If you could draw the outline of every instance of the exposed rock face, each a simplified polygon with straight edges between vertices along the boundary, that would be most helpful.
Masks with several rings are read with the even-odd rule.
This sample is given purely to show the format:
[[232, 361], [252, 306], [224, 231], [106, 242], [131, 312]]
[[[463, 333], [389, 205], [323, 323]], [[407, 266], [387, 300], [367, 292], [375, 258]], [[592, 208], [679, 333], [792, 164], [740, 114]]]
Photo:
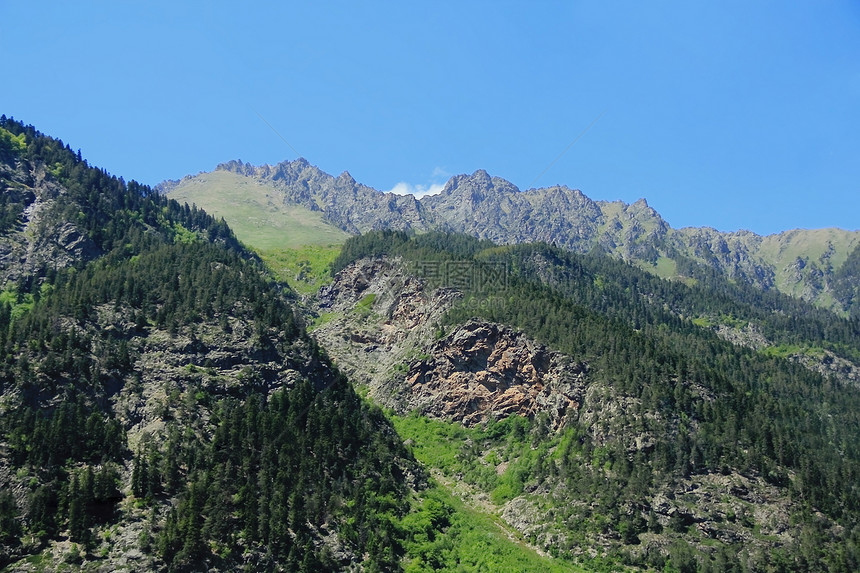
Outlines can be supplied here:
[[585, 366], [530, 340], [526, 336], [507, 327], [482, 321], [470, 321], [431, 346], [428, 357], [412, 364], [406, 376], [409, 391], [403, 396], [407, 410], [417, 410], [424, 414], [443, 419], [450, 419], [470, 425], [492, 418], [503, 418], [514, 414], [528, 417], [546, 411], [554, 427], [563, 426], [566, 415], [574, 416], [582, 401], [585, 385]]
[[608, 251], [630, 256], [635, 250], [654, 250], [669, 227], [643, 199], [629, 206], [622, 203], [604, 204], [593, 201], [580, 191], [561, 186], [523, 191], [504, 179], [489, 176], [485, 171], [480, 170], [471, 175], [459, 175], [450, 179], [440, 194], [422, 198], [421, 202], [436, 226], [447, 230], [468, 234], [500, 243], [545, 242], [580, 252], [586, 252], [599, 245]]
[[529, 417], [544, 411], [555, 428], [562, 427], [567, 416], [575, 416], [585, 393], [586, 366], [551, 350], [508, 327], [477, 320], [470, 321], [441, 338], [439, 324], [446, 310], [463, 295], [451, 287], [427, 290], [425, 280], [409, 274], [400, 261], [388, 259], [363, 259], [350, 265], [338, 274], [332, 284], [322, 289], [318, 297], [318, 312], [335, 316], [312, 332], [341, 369], [358, 381], [367, 384], [375, 400], [402, 413], [416, 410], [429, 416], [460, 421], [467, 425], [516, 414]]
[[23, 208], [16, 227], [0, 235], [0, 286], [9, 281], [13, 282], [24, 276], [32, 275], [40, 268], [63, 268], [73, 264], [94, 259], [102, 254], [99, 248], [80, 228], [59, 212], [62, 208], [57, 201], [67, 191], [46, 177], [44, 167], [30, 169], [22, 163], [12, 165], [0, 163], [0, 180], [4, 181], [6, 188], [1, 191], [18, 199]]
[[355, 380], [368, 386], [372, 397], [380, 403], [395, 408], [400, 403], [397, 397], [403, 390], [405, 366], [416, 359], [421, 349], [426, 347], [446, 310], [463, 295], [454, 289], [439, 288], [428, 292], [423, 279], [407, 274], [399, 260], [385, 259], [363, 259], [350, 265], [338, 274], [332, 284], [322, 288], [317, 299], [317, 312], [329, 320], [315, 329], [312, 334], [335, 360], [339, 368]]
[[741, 231], [726, 233], [707, 227], [700, 228], [685, 228], [672, 232], [671, 243], [674, 249], [694, 259], [716, 268], [732, 278], [745, 280], [765, 289], [774, 287], [776, 283], [774, 265], [765, 261], [761, 254], [763, 237], [749, 231]]
[[832, 352], [828, 350], [824, 350], [822, 355], [812, 355], [799, 353], [790, 355], [787, 359], [802, 364], [807, 368], [826, 377], [831, 376], [844, 383], [860, 387], [860, 367], [849, 361], [836, 355]]
[[714, 331], [722, 338], [736, 345], [750, 348], [754, 350], [759, 350], [773, 345], [760, 331], [754, 324], [748, 324], [742, 328], [738, 328], [723, 324], [719, 324], [714, 327]]

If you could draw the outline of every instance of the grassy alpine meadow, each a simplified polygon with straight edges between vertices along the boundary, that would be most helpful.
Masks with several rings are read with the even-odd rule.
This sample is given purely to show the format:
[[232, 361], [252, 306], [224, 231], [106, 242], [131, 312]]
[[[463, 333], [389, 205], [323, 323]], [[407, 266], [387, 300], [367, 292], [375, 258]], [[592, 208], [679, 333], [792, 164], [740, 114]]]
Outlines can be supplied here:
[[292, 248], [264, 249], [257, 249], [257, 253], [279, 281], [287, 283], [300, 294], [310, 294], [318, 291], [320, 287], [331, 281], [331, 264], [341, 251], [341, 245], [306, 245]]
[[281, 282], [286, 282], [300, 294], [314, 293], [331, 279], [331, 263], [336, 258], [349, 234], [324, 221], [322, 213], [299, 206], [284, 203], [281, 192], [273, 186], [232, 172], [216, 170], [210, 173], [204, 173], [183, 181], [168, 193], [179, 202], [197, 205], [216, 217], [223, 217], [241, 242], [256, 252]]
[[240, 241], [257, 250], [268, 251], [289, 248], [297, 248], [307, 245], [340, 245], [350, 236], [346, 232], [324, 221], [322, 213], [301, 206], [284, 203], [282, 193], [273, 186], [227, 171], [213, 171], [185, 180], [168, 193], [169, 197], [181, 203], [195, 204], [217, 218], [223, 217]]

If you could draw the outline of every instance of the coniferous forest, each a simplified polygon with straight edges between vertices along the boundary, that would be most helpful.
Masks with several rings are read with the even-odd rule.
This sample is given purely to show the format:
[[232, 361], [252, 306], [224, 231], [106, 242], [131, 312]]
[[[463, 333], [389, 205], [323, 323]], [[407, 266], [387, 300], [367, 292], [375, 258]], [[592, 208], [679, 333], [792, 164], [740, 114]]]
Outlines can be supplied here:
[[[430, 234], [411, 237], [399, 232], [378, 232], [348, 241], [335, 265], [335, 271], [360, 257], [399, 256], [414, 263], [417, 272], [430, 261], [453, 261], [485, 268], [486, 274], [506, 273], [489, 279], [495, 287], [466, 289], [463, 300], [447, 313], [442, 331], [475, 316], [517, 327], [546, 344], [590, 365], [590, 378], [605, 381], [608, 401], [634, 398], [635, 409], [613, 429], [619, 439], [597, 445], [589, 426], [572, 424], [567, 438], [548, 440], [555, 449], [552, 463], [536, 462], [521, 469], [520, 484], [546, 482], [566, 484], [558, 507], [574, 507], [577, 499], [596, 498], [596, 507], [566, 515], [567, 523], [586, 524], [595, 513], [612, 517], [605, 522], [621, 539], [664, 528], [648, 521], [644, 511], [630, 511], [668, 483], [698, 475], [737, 473], [760, 478], [791, 498], [795, 521], [806, 524], [796, 544], [779, 550], [776, 569], [851, 570], [858, 566], [860, 484], [860, 390], [854, 385], [812, 371], [769, 350], [757, 351], [732, 345], [701, 325], [701, 317], [729, 317], [740, 324], [754, 323], [778, 345], [825, 349], [856, 360], [860, 346], [860, 321], [836, 316], [786, 296], [730, 283], [691, 263], [684, 271], [693, 280], [688, 283], [663, 280], [622, 262], [598, 255], [578, 255], [545, 245], [497, 246], [459, 235]], [[742, 566], [736, 555], [742, 548], [727, 546], [727, 552], [689, 562], [707, 566]], [[655, 436], [653, 448], [631, 452], [629, 437], [639, 434]], [[663, 560], [639, 555], [632, 564], [662, 567]], [[597, 452], [607, 471], [583, 464]], [[827, 519], [842, 534], [836, 539], [824, 524]], [[678, 532], [683, 534], [692, 523], [679, 523]]]
[[[205, 562], [259, 570], [315, 571], [342, 567], [341, 560], [364, 562], [369, 569], [389, 570], [399, 557], [399, 538], [391, 525], [407, 511], [405, 471], [418, 477], [417, 469], [381, 412], [363, 402], [305, 333], [296, 316], [291, 292], [275, 283], [254, 256], [242, 248], [224, 222], [91, 167], [65, 144], [3, 117], [0, 156], [6, 169], [22, 175], [19, 187], [35, 187], [41, 177], [63, 190], [50, 201], [51, 216], [43, 225], [72, 220], [97, 248], [97, 256], [59, 268], [43, 265], [5, 285], [0, 312], [0, 375], [3, 484], [0, 493], [0, 564], [9, 564], [55, 540], [68, 539], [76, 545], [69, 564], [90, 558], [101, 542], [95, 533], [132, 516], [146, 523], [135, 542], [153, 558], [152, 564], [172, 570], [196, 570]], [[180, 355], [182, 379], [163, 381], [166, 392], [156, 413], [119, 411], [115, 404], [128, 393], [144, 395], [146, 355], [164, 340], [189, 340], [194, 347], [214, 347], [232, 333], [250, 341], [245, 357], [227, 356], [197, 364]], [[22, 226], [21, 205], [4, 197], [5, 235]], [[337, 535], [341, 554], [334, 556], [312, 544], [322, 527]], [[129, 440], [130, 416], [151, 417], [150, 429]], [[293, 365], [288, 383], [264, 364]], [[233, 361], [248, 363], [232, 381]]]
[[[430, 291], [451, 286], [421, 271], [433, 262], [450, 262], [479, 272], [483, 282], [458, 283], [459, 298], [436, 324], [437, 340], [473, 318], [510, 326], [582, 365], [593, 411], [569, 411], [561, 427], [549, 428], [546, 415], [494, 419], [474, 427], [380, 409], [340, 371], [305, 327], [313, 319], [296, 293], [276, 278], [221, 220], [92, 166], [68, 145], [4, 115], [0, 124], [0, 567], [71, 570], [104, 567], [131, 570], [365, 571], [510, 570], [854, 571], [860, 568], [860, 388], [836, 371], [813, 367], [796, 356], [860, 363], [860, 317], [841, 317], [788, 296], [728, 279], [679, 255], [678, 280], [667, 280], [600, 253], [578, 254], [544, 244], [499, 245], [457, 234], [375, 231], [348, 240], [329, 270], [333, 276], [363, 258], [397, 260]], [[499, 530], [500, 514], [521, 501], [537, 506], [545, 523], [498, 542], [485, 532]], [[707, 525], [684, 496], [704, 484], [717, 484]], [[837, 275], [837, 295], [845, 300], [856, 296], [857, 250]], [[451, 494], [450, 482], [461, 485], [499, 511], [492, 520]], [[726, 339], [725, 332], [755, 333], [759, 346]], [[764, 518], [755, 505], [777, 508]]]

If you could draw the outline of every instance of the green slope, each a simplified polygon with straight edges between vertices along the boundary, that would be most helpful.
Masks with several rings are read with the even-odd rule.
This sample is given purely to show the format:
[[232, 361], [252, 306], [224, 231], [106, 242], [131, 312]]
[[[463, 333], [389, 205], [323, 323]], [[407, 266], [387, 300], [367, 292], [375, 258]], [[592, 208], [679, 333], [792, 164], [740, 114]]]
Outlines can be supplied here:
[[301, 206], [284, 204], [282, 193], [272, 186], [238, 174], [224, 171], [201, 174], [183, 181], [168, 193], [169, 197], [181, 203], [195, 204], [216, 217], [223, 217], [241, 241], [257, 250], [266, 251], [310, 245], [324, 245], [341, 244], [349, 237], [347, 233], [324, 221], [322, 212], [315, 212]]
[[[417, 463], [395, 457], [406, 450], [380, 412], [362, 402], [300, 327], [292, 299], [238, 242], [226, 224], [197, 209], [189, 209], [134, 182], [128, 183], [88, 164], [61, 142], [2, 116], [0, 123], [0, 196], [12, 195], [8, 190], [34, 172], [45, 173], [46, 185], [36, 181], [23, 202], [14, 196], [4, 204], [14, 217], [24, 206], [53, 203], [31, 233], [51, 238], [50, 230], [74, 228], [92, 247], [63, 266], [39, 266], [4, 286], [0, 304], [0, 571], [202, 571], [318, 571], [335, 570], [398, 571], [403, 534], [391, 525], [410, 509], [404, 473], [415, 474]], [[11, 224], [0, 239], [26, 232]], [[337, 540], [336, 556], [325, 541]], [[3, 260], [0, 277], [9, 269]]]
[[[723, 571], [749, 560], [751, 570], [857, 570], [860, 466], [860, 393], [854, 385], [841, 383], [781, 358], [782, 345], [825, 349], [847, 360], [856, 359], [860, 345], [858, 324], [788, 296], [727, 281], [711, 270], [686, 263], [679, 271], [698, 280], [693, 287], [662, 280], [613, 259], [597, 255], [577, 255], [544, 245], [496, 246], [458, 235], [376, 232], [349, 240], [333, 267], [335, 271], [363, 257], [396, 256], [419, 271], [433, 262], [479, 271], [485, 282], [462, 286], [463, 297], [439, 322], [446, 331], [475, 317], [513, 327], [586, 365], [583, 396], [572, 406], [562, 433], [549, 435], [539, 416], [522, 427], [463, 429], [417, 417], [395, 419], [397, 432], [411, 443], [415, 457], [450, 480], [482, 491], [497, 508], [503, 505], [532, 544], [571, 558], [584, 548], [601, 547], [620, 563], [666, 570]], [[752, 321], [777, 350], [763, 353], [733, 345], [710, 330], [710, 319], [737, 326]], [[454, 346], [444, 346], [452, 378], [461, 366]], [[424, 275], [430, 287], [450, 287], [442, 276]], [[465, 349], [479, 344], [461, 339]]]
[[[833, 228], [827, 229], [803, 230], [794, 230], [764, 237], [760, 251], [762, 258], [773, 266], [775, 272], [776, 286], [781, 291], [794, 296], [801, 296], [808, 279], [808, 270], [798, 269], [796, 264], [799, 259], [806, 265], [811, 263], [829, 275], [834, 270], [838, 269], [844, 264], [850, 253], [860, 242], [860, 237], [857, 233]], [[807, 280], [797, 280], [803, 276]], [[829, 304], [821, 305], [829, 308]]]
[[338, 254], [342, 243], [351, 235], [324, 221], [322, 213], [302, 206], [283, 203], [283, 194], [270, 184], [227, 171], [214, 171], [185, 179], [167, 195], [181, 203], [195, 204], [216, 217], [223, 217], [239, 239], [247, 246], [256, 251], [279, 280], [286, 283], [303, 295], [315, 292], [330, 279], [330, 264]]
[[[412, 452], [419, 461], [431, 470], [436, 482], [421, 494], [420, 510], [406, 517], [402, 525], [407, 534], [407, 573], [422, 571], [514, 571], [560, 573], [587, 571], [575, 563], [539, 552], [529, 544], [500, 517], [502, 506], [491, 501], [481, 489], [469, 484], [473, 482], [503, 482], [507, 476], [497, 476], [496, 471], [472, 460], [463, 465], [466, 458], [462, 452], [467, 443], [483, 442], [486, 433], [480, 429], [469, 429], [458, 424], [431, 420], [422, 416], [412, 415], [407, 417], [392, 416], [391, 420], [401, 438], [412, 444]], [[503, 422], [496, 427], [505, 429], [526, 423], [517, 419], [510, 419], [510, 423]], [[443, 518], [432, 518], [442, 512]], [[483, 471], [483, 479], [475, 477]], [[435, 530], [431, 531], [430, 524], [436, 525]]]

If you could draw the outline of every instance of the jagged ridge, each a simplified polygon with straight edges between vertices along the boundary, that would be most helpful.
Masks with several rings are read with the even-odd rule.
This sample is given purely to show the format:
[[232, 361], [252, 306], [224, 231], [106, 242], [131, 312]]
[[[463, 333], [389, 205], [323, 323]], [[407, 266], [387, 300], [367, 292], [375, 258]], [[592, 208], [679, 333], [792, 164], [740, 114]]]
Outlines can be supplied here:
[[749, 231], [721, 232], [708, 227], [673, 229], [643, 198], [629, 205], [622, 202], [592, 201], [580, 191], [561, 186], [521, 191], [512, 183], [479, 170], [472, 174], [452, 176], [441, 193], [419, 199], [380, 192], [356, 182], [347, 172], [333, 178], [301, 158], [271, 166], [254, 166], [234, 160], [217, 167], [274, 184], [284, 193], [283, 200], [323, 212], [329, 222], [352, 234], [380, 228], [421, 231], [433, 229], [464, 233], [505, 244], [541, 241], [582, 253], [598, 250], [638, 264], [665, 277], [678, 277], [677, 264], [680, 258], [689, 258], [715, 269], [730, 278], [744, 280], [764, 289], [776, 289], [841, 313], [858, 312], [855, 297], [839, 272], [846, 260], [860, 249], [860, 232], [831, 229], [809, 231], [795, 230], [763, 237]]

